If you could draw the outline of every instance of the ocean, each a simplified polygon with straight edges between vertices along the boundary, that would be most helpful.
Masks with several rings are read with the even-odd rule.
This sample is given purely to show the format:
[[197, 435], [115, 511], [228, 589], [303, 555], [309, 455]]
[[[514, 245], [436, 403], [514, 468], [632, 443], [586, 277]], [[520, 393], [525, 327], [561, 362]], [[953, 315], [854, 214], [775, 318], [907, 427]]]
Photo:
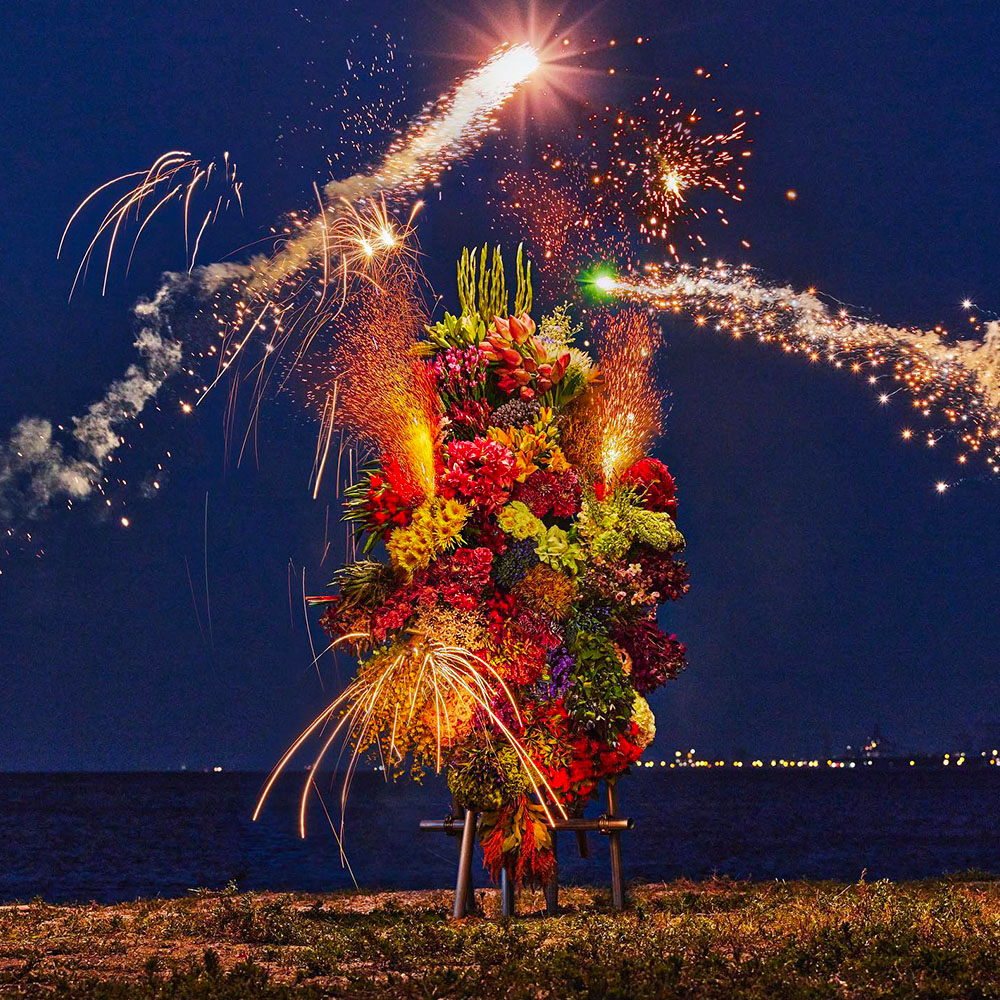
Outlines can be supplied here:
[[[839, 880], [921, 878], [974, 869], [1000, 874], [1000, 768], [879, 769], [775, 771], [746, 769], [643, 770], [620, 783], [621, 812], [635, 819], [635, 829], [623, 836], [626, 878], [647, 881], [724, 876], [762, 880], [806, 878]], [[330, 891], [353, 886], [321, 807], [314, 797], [305, 841], [297, 836], [297, 808], [303, 773], [281, 780], [257, 824], [250, 819], [264, 776], [256, 773], [0, 774], [0, 902], [24, 900], [115, 902], [143, 897], [173, 897], [196, 888], [220, 888], [233, 881], [240, 889]], [[449, 800], [442, 781], [385, 783], [378, 773], [357, 776], [348, 806], [345, 849], [353, 873], [361, 889], [453, 886], [458, 840], [417, 830], [420, 818], [444, 818]], [[571, 834], [560, 839], [561, 873], [565, 883], [607, 883], [607, 847], [601, 835], [591, 835], [591, 858], [580, 859]], [[320, 784], [330, 811], [336, 816], [339, 786], [331, 788], [327, 780]], [[488, 883], [477, 865], [476, 886]]]

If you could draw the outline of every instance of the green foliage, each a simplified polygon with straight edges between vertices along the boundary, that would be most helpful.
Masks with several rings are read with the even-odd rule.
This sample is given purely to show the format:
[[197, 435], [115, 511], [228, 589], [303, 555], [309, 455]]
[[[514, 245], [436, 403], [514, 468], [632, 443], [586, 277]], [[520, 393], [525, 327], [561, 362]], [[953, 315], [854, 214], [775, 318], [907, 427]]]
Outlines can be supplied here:
[[471, 808], [479, 812], [497, 811], [503, 803], [520, 797], [527, 790], [529, 782], [516, 752], [510, 747], [487, 743], [472, 747], [451, 763], [448, 773], [448, 786], [457, 803], [463, 808]]
[[531, 260], [524, 261], [523, 254], [523, 244], [519, 244], [516, 257], [516, 286], [514, 315], [518, 316], [530, 313], [532, 306], [533, 294], [531, 280]]
[[203, 960], [182, 971], [176, 970], [168, 976], [161, 976], [155, 958], [146, 963], [144, 980], [137, 982], [104, 981], [93, 979], [83, 982], [59, 981], [50, 995], [61, 1000], [292, 1000], [318, 1000], [322, 993], [315, 987], [272, 984], [266, 969], [250, 961], [241, 962], [228, 971], [222, 971], [217, 954], [209, 949], [204, 952]]
[[573, 683], [566, 692], [565, 705], [571, 716], [580, 724], [603, 740], [612, 742], [626, 730], [631, 716], [631, 709], [635, 694], [624, 671], [623, 664], [612, 642], [607, 637], [578, 631], [569, 649], [575, 658], [573, 670]]
[[346, 564], [335, 572], [331, 585], [338, 587], [345, 608], [360, 607], [373, 607], [385, 602], [394, 583], [395, 577], [391, 566], [374, 560], [360, 560], [355, 562]]
[[579, 520], [579, 531], [595, 555], [609, 561], [623, 558], [634, 542], [642, 542], [655, 549], [676, 552], [684, 548], [685, 540], [668, 514], [646, 510], [640, 503], [636, 491], [631, 488], [618, 488], [612, 495], [599, 501], [591, 491], [583, 496], [583, 508]]
[[478, 313], [464, 313], [458, 317], [446, 312], [443, 319], [437, 323], [424, 327], [430, 341], [435, 347], [443, 349], [450, 347], [463, 348], [480, 344], [486, 335], [486, 326]]
[[[484, 244], [478, 251], [464, 248], [457, 265], [458, 298], [462, 308], [461, 320], [445, 317], [444, 330], [438, 329], [442, 324], [427, 328], [431, 339], [443, 346], [461, 346], [482, 341], [483, 337], [478, 331], [479, 326], [488, 327], [496, 316], [507, 317], [509, 301], [503, 257], [499, 246], [494, 247], [491, 255], [488, 246]], [[523, 244], [518, 247], [516, 259], [515, 315], [530, 313], [532, 302], [531, 263], [524, 259]], [[453, 330], [466, 318], [472, 321], [469, 327], [476, 332], [475, 339], [468, 339], [463, 332], [463, 339], [457, 342], [451, 339]]]

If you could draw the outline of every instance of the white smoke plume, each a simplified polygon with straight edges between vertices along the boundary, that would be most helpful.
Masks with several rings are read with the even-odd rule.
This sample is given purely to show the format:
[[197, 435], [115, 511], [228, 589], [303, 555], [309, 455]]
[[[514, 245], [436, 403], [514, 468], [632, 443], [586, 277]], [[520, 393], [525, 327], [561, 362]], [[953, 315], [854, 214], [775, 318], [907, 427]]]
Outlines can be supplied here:
[[[132, 310], [141, 325], [134, 343], [141, 357], [83, 415], [73, 418], [71, 431], [64, 432], [43, 418], [24, 417], [14, 427], [6, 442], [0, 442], [0, 522], [15, 523], [37, 517], [56, 503], [84, 500], [100, 488], [105, 468], [122, 442], [122, 432], [181, 367], [183, 352], [180, 340], [171, 335], [169, 315], [180, 295], [207, 298], [226, 282], [241, 278], [250, 292], [278, 283], [314, 260], [323, 248], [325, 220], [321, 214], [269, 260], [259, 257], [249, 265], [217, 264], [195, 267], [190, 274], [167, 273], [159, 290], [151, 300], [141, 300]], [[539, 64], [536, 53], [526, 44], [501, 50], [468, 75], [408, 130], [373, 171], [327, 184], [323, 192], [329, 202], [356, 201], [375, 193], [416, 189], [436, 180], [448, 165], [476, 148], [495, 125], [495, 114]]]
[[132, 310], [139, 324], [134, 343], [140, 358], [108, 386], [103, 396], [71, 421], [71, 429], [58, 429], [46, 418], [24, 417], [15, 425], [6, 441], [0, 443], [0, 521], [8, 526], [36, 518], [58, 503], [85, 501], [100, 488], [104, 471], [123, 441], [123, 432], [156, 396], [166, 381], [180, 369], [183, 356], [182, 343], [171, 334], [169, 317], [179, 298], [187, 296], [207, 297], [226, 282], [247, 273], [241, 265], [215, 264], [196, 268], [192, 274], [167, 272], [154, 298], [140, 300]]

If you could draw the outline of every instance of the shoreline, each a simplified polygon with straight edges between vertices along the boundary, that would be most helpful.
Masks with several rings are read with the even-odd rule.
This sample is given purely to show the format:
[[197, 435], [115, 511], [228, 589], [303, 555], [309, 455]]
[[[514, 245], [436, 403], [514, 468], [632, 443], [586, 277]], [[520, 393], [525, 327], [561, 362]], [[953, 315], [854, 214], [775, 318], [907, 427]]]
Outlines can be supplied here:
[[[311, 893], [194, 892], [178, 899], [149, 899], [109, 905], [30, 902], [0, 905], [0, 997], [124, 998], [443, 997], [488, 999], [521, 997], [755, 998], [1000, 996], [1000, 879], [972, 872], [948, 878], [902, 883], [681, 881], [630, 886], [630, 910], [612, 913], [607, 888], [562, 887], [560, 916], [546, 919], [540, 890], [522, 892], [515, 921], [472, 917], [455, 923], [447, 918], [452, 894], [447, 890]], [[498, 893], [480, 889], [475, 893], [488, 918], [499, 916]]]

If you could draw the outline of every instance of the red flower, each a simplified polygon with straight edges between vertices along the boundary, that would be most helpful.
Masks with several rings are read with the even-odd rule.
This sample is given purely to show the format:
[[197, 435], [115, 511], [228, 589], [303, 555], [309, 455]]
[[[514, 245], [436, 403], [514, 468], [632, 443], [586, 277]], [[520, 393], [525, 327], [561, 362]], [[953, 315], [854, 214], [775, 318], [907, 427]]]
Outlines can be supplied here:
[[557, 518], [573, 517], [580, 509], [582, 488], [579, 476], [575, 470], [571, 469], [563, 473], [555, 473], [548, 470], [538, 470], [528, 476], [524, 482], [516, 485], [511, 498], [523, 502], [536, 517], [542, 518], [551, 512]]
[[470, 441], [452, 441], [448, 446], [448, 461], [441, 478], [441, 486], [447, 491], [473, 501], [486, 513], [497, 510], [507, 502], [514, 483], [515, 460], [512, 451], [498, 442], [480, 437], [476, 437]]
[[622, 474], [621, 479], [622, 483], [637, 487], [642, 494], [642, 501], [646, 509], [665, 512], [675, 519], [677, 513], [676, 484], [666, 465], [655, 458], [644, 458], [637, 462]]

